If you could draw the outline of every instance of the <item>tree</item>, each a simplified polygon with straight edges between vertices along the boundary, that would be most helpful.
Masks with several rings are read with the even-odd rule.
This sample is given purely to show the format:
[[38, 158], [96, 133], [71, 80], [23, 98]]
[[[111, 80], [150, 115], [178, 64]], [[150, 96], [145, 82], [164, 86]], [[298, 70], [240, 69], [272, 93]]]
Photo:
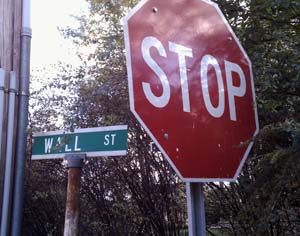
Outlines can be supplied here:
[[[124, 47], [122, 29], [120, 20], [134, 3], [130, 1], [114, 2], [116, 1], [90, 1], [90, 15], [77, 18], [82, 26], [77, 29], [64, 29], [64, 35], [73, 38], [79, 49], [78, 53], [83, 62], [83, 66], [75, 70], [66, 70], [66, 66], [58, 67], [62, 70], [53, 82], [55, 90], [67, 88], [68, 94], [73, 94], [72, 99], [67, 102], [61, 102], [66, 96], [57, 96], [52, 99], [47, 94], [36, 93], [38, 104], [44, 104], [34, 114], [31, 119], [35, 129], [43, 129], [43, 123], [49, 129], [56, 128], [55, 120], [64, 120], [63, 126], [69, 128], [125, 124], [129, 124], [128, 154], [126, 158], [107, 158], [96, 160], [89, 160], [85, 167], [82, 180], [82, 228], [85, 235], [182, 235], [186, 220], [184, 186], [156, 148], [152, 151], [149, 145], [151, 141], [129, 112]], [[207, 220], [208, 226], [219, 223], [221, 218], [226, 224], [227, 230], [222, 234], [241, 236], [264, 235], [269, 236], [298, 235], [300, 222], [300, 193], [299, 189], [300, 147], [300, 79], [299, 37], [300, 33], [300, 3], [296, 0], [218, 0], [217, 2], [229, 21], [252, 61], [256, 88], [257, 102], [261, 131], [254, 140], [254, 147], [237, 182], [223, 184], [211, 183], [206, 186], [207, 206]], [[60, 234], [62, 217], [56, 222], [49, 208], [41, 224], [37, 218], [38, 212], [44, 210], [41, 205], [48, 201], [56, 202], [54, 196], [61, 200], [53, 204], [59, 206], [63, 205], [63, 182], [60, 177], [66, 175], [62, 164], [57, 163], [48, 169], [45, 164], [39, 163], [29, 172], [30, 176], [38, 176], [37, 169], [45, 169], [43, 180], [49, 177], [56, 187], [55, 192], [42, 187], [41, 178], [28, 178], [27, 206], [33, 203], [35, 211], [26, 207], [27, 221], [25, 231], [41, 229], [45, 231], [33, 231], [41, 234], [49, 229], [48, 225], [57, 227], [52, 235]], [[62, 113], [58, 113], [54, 106], [66, 108]]]
[[[103, 177], [102, 184], [97, 183], [96, 186], [90, 183], [91, 179], [85, 183], [83, 188], [87, 196], [91, 197], [100, 196], [99, 203], [95, 205], [95, 209], [101, 209], [102, 214], [107, 214], [104, 218], [107, 222], [97, 229], [103, 234], [116, 235], [124, 234], [133, 235], [179, 235], [185, 224], [184, 196], [181, 192], [182, 186], [169, 166], [158, 152], [149, 152], [150, 140], [129, 112], [127, 86], [127, 79], [122, 30], [120, 19], [124, 16], [127, 3], [113, 3], [101, 1], [91, 1], [91, 15], [85, 19], [81, 19], [82, 27], [77, 31], [69, 29], [64, 32], [69, 36], [76, 36], [75, 41], [81, 45], [88, 46], [96, 44], [95, 51], [88, 55], [85, 69], [90, 78], [81, 85], [78, 91], [78, 99], [74, 107], [74, 125], [79, 127], [119, 124], [129, 124], [129, 132], [128, 154], [125, 159], [117, 160], [103, 160], [100, 168], [94, 161], [87, 173], [98, 176], [99, 171]], [[124, 224], [122, 219], [132, 218], [132, 224]], [[106, 198], [107, 190], [111, 195]], [[112, 177], [113, 173], [118, 175]], [[106, 207], [107, 205], [116, 207]]]
[[[82, 51], [78, 52], [83, 61], [83, 67], [73, 70], [64, 66], [59, 68], [59, 73], [55, 76], [50, 85], [46, 84], [36, 94], [36, 102], [32, 105], [39, 104], [38, 109], [33, 109], [32, 122], [34, 130], [47, 128], [56, 130], [57, 120], [65, 121], [62, 126], [69, 129], [124, 124], [129, 124], [128, 153], [127, 158], [105, 158], [88, 160], [83, 169], [82, 186], [82, 218], [81, 222], [82, 234], [87, 235], [183, 235], [183, 230], [186, 226], [186, 220], [184, 186], [178, 179], [173, 171], [157, 149], [150, 150], [150, 139], [140, 127], [129, 111], [127, 89], [127, 81], [122, 29], [119, 19], [124, 15], [127, 3], [121, 5], [100, 1], [98, 2], [90, 2], [90, 15], [78, 18], [82, 26], [78, 29], [67, 29], [63, 32], [69, 37], [74, 37], [74, 41]], [[51, 176], [52, 181], [58, 184], [59, 202], [63, 205], [61, 196], [65, 191], [58, 178]], [[43, 200], [49, 200], [50, 190], [41, 189], [43, 197], [38, 203]], [[66, 172], [64, 167], [58, 163], [55, 170], [62, 175]], [[43, 218], [47, 225], [53, 226], [52, 214], [49, 214], [49, 219]], [[60, 234], [60, 228], [54, 227], [51, 235]], [[39, 181], [28, 183], [29, 190], [37, 185]], [[53, 91], [50, 97], [46, 89], [52, 85]], [[30, 222], [31, 210], [27, 208], [27, 218]], [[28, 193], [28, 206], [34, 201]], [[37, 228], [41, 222], [35, 220], [32, 224]], [[45, 164], [39, 163], [36, 168], [46, 168]], [[68, 95], [72, 95], [70, 100], [63, 101]], [[46, 170], [45, 175], [54, 173]], [[61, 225], [61, 218], [55, 222]], [[26, 233], [34, 228], [29, 226]], [[33, 175], [36, 170], [32, 170], [29, 174]], [[34, 213], [39, 214], [36, 207]], [[89, 50], [88, 56], [85, 50]]]
[[216, 212], [231, 223], [230, 232], [235, 235], [296, 235], [299, 230], [299, 184], [299, 178], [297, 173], [299, 169], [299, 123], [300, 86], [299, 81], [299, 45], [300, 25], [299, 18], [300, 14], [299, 1], [260, 1], [253, 0], [249, 1], [219, 1], [220, 5], [225, 8], [226, 15], [233, 24], [253, 63], [253, 69], [256, 87], [258, 111], [261, 130], [255, 141], [255, 146], [238, 181], [222, 188], [215, 184], [210, 184], [211, 207], [219, 210]]

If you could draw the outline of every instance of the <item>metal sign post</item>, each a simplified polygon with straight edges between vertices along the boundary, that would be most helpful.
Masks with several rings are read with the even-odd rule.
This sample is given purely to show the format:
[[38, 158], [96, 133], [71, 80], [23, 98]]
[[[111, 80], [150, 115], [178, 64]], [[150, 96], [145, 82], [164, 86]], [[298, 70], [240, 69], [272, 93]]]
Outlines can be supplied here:
[[189, 236], [206, 236], [206, 230], [205, 213], [204, 200], [203, 183], [195, 182], [187, 182], [186, 185], [187, 198], [188, 220], [188, 224]]
[[86, 155], [84, 154], [71, 154], [66, 156], [68, 171], [68, 178], [67, 195], [66, 206], [65, 219], [64, 232], [64, 236], [79, 236], [79, 225], [80, 203], [80, 185], [81, 171], [83, 164], [83, 160]]
[[87, 157], [116, 156], [122, 156], [126, 155], [127, 149], [127, 125], [120, 125], [118, 126], [113, 126], [78, 129], [73, 132], [56, 131], [39, 133], [33, 135], [32, 160], [39, 160], [63, 158], [67, 160], [68, 174], [68, 178], [67, 195], [65, 217], [64, 236], [79, 236], [79, 230], [80, 198], [80, 186], [81, 172], [83, 164], [83, 159]]

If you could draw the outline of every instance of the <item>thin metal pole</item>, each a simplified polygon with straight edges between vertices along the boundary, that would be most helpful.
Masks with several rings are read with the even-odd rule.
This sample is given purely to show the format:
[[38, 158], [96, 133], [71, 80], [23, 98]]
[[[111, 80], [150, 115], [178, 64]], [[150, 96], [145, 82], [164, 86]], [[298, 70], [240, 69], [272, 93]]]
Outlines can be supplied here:
[[[3, 139], [5, 136], [3, 132], [4, 113], [5, 101], [5, 70], [1, 68], [0, 69], [0, 202], [1, 203], [3, 196], [3, 182], [5, 165], [4, 150], [2, 150], [3, 146], [3, 142], [2, 144]], [[2, 213], [2, 207], [3, 207], [0, 203], [0, 209], [0, 213]], [[1, 228], [1, 223], [0, 226]]]
[[73, 155], [68, 155], [66, 156], [68, 168], [68, 178], [67, 195], [66, 206], [65, 219], [64, 232], [64, 236], [79, 236], [79, 225], [80, 203], [80, 185], [81, 171], [83, 164], [83, 160], [86, 154], [75, 154]]
[[21, 236], [22, 223], [24, 188], [25, 166], [27, 139], [28, 112], [29, 96], [30, 67], [30, 52], [31, 40], [32, 32], [31, 34], [30, 15], [30, 0], [22, 0], [22, 19], [21, 42], [20, 74], [19, 91], [18, 117], [17, 128], [16, 154], [16, 158], [14, 186], [13, 199], [12, 220], [13, 224], [11, 228], [11, 236]]
[[5, 83], [5, 70], [1, 68], [0, 69], [0, 160], [1, 162], [2, 152], [2, 145], [3, 133], [3, 129], [4, 111], [4, 105], [5, 101], [4, 101]]
[[2, 236], [6, 236], [9, 230], [9, 226], [10, 220], [9, 221], [11, 206], [12, 181], [13, 161], [13, 150], [14, 128], [15, 105], [16, 87], [16, 77], [15, 72], [10, 72], [10, 81], [9, 98], [8, 117], [7, 140], [6, 144], [7, 146], [6, 155], [5, 170], [4, 183], [2, 211], [2, 217], [0, 235]]
[[187, 198], [188, 218], [188, 222], [189, 236], [206, 236], [206, 228], [205, 215], [204, 196], [203, 187], [203, 183], [199, 183], [187, 182], [186, 184]]

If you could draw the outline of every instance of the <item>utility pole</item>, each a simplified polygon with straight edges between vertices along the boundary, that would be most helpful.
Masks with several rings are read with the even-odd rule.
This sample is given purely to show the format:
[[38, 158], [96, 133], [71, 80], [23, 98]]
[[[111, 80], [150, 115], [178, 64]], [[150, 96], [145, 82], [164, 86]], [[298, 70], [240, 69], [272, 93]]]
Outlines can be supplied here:
[[11, 229], [11, 236], [21, 236], [23, 207], [25, 168], [26, 151], [27, 141], [28, 110], [29, 98], [29, 91], [30, 69], [30, 57], [31, 39], [32, 35], [31, 31], [30, 12], [30, 8], [31, 4], [30, 0], [22, 0], [22, 14], [19, 14], [22, 16], [21, 39], [20, 73], [19, 88], [18, 92], [19, 96], [18, 118], [17, 127], [17, 132], [15, 165], [14, 180], [12, 214], [12, 222], [14, 223]]
[[16, 137], [16, 127], [18, 114], [16, 105], [18, 85], [20, 81], [21, 59], [21, 41], [22, 9], [22, 0], [0, 0], [0, 8], [1, 12], [0, 17], [0, 209], [1, 221], [0, 226], [1, 230], [0, 235], [5, 236], [10, 235], [11, 214], [14, 177], [15, 149]]

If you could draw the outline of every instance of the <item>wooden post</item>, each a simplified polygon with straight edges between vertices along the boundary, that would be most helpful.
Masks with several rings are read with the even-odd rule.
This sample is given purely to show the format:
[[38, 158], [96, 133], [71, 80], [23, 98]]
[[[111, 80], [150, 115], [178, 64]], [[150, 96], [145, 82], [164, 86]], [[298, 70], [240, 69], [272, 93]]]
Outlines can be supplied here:
[[64, 236], [79, 236], [79, 226], [80, 204], [80, 186], [81, 170], [83, 163], [83, 159], [85, 158], [85, 154], [75, 154], [73, 155], [68, 155], [66, 156], [68, 168], [69, 168], [68, 173], [68, 180], [67, 195], [66, 208], [65, 217]]

